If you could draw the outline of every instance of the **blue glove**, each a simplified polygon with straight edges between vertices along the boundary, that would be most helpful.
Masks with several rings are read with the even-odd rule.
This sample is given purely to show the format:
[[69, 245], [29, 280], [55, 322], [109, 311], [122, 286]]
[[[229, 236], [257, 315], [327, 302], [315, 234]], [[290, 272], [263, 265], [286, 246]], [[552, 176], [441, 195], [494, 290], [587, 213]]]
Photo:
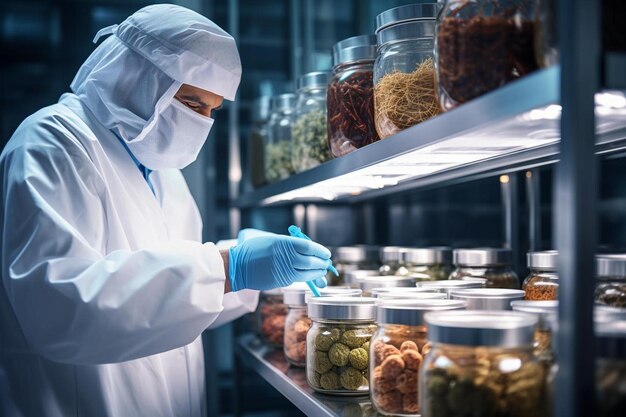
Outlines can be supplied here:
[[266, 236], [275, 236], [276, 234], [257, 229], [251, 228], [247, 228], [239, 231], [237, 238], [239, 246], [241, 244], [245, 241], [252, 238]]
[[331, 263], [329, 250], [314, 242], [289, 236], [273, 234], [265, 236], [251, 238], [236, 246], [229, 249], [229, 272], [232, 290], [250, 289], [263, 290], [288, 286], [295, 282], [315, 281], [316, 285], [321, 288], [326, 287], [326, 272]]

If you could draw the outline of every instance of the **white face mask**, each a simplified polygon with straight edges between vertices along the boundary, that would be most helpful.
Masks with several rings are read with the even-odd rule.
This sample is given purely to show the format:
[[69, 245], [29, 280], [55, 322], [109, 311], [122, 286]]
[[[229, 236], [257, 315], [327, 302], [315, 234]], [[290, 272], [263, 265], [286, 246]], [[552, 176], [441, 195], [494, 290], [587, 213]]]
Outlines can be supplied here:
[[168, 169], [182, 169], [195, 161], [210, 132], [214, 119], [199, 114], [187, 107], [176, 99], [172, 100], [157, 117], [150, 130], [146, 131], [141, 140], [127, 142], [128, 147], [140, 163], [151, 170]]

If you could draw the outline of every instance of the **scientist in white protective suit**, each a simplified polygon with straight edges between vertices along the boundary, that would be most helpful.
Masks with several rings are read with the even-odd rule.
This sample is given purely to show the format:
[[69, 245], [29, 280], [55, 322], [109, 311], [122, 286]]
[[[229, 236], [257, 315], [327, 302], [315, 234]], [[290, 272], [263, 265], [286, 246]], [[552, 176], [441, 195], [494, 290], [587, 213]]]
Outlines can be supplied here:
[[28, 117], [17, 129], [0, 156], [2, 208], [0, 212], [1, 242], [0, 333], [0, 414], [4, 417], [203, 416], [205, 412], [204, 365], [200, 333], [255, 309], [259, 290], [285, 286], [293, 282], [315, 280], [322, 287], [330, 256], [328, 249], [304, 239], [248, 231], [240, 232], [237, 245], [221, 252], [213, 243], [201, 243], [201, 217], [180, 170], [195, 160], [213, 124], [211, 113], [224, 99], [234, 100], [242, 70], [234, 39], [208, 19], [192, 11], [174, 5], [153, 5], [140, 10], [118, 25], [99, 32], [109, 36], [82, 65], [71, 85], [72, 93], [63, 94], [59, 102]]

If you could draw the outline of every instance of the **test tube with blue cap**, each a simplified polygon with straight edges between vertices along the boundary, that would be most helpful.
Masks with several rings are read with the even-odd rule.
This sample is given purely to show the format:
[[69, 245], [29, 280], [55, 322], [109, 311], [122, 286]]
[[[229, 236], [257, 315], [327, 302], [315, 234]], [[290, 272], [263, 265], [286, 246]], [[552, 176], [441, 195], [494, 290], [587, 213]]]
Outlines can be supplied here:
[[[308, 236], [303, 233], [300, 228], [294, 225], [290, 225], [288, 229], [290, 236], [295, 237], [302, 238], [308, 240], [312, 240]], [[307, 281], [307, 284], [315, 296], [319, 298], [320, 294], [314, 282], [315, 281]], [[337, 270], [332, 264], [327, 268], [337, 276], [339, 275]]]

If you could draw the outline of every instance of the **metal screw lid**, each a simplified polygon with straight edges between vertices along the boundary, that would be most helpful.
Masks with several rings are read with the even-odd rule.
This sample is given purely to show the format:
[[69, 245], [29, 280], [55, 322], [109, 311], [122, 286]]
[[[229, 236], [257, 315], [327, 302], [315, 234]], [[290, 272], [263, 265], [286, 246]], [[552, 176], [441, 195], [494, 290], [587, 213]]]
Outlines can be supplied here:
[[453, 264], [461, 266], [477, 267], [490, 266], [499, 266], [510, 265], [512, 260], [512, 252], [510, 249], [502, 248], [477, 248], [475, 249], [455, 249], [453, 252]]
[[402, 254], [402, 258], [405, 264], [406, 263], [421, 265], [452, 264], [452, 249], [448, 247], [431, 247], [429, 248], [404, 248]]
[[421, 294], [425, 293], [436, 294], [440, 294], [429, 288], [407, 287], [379, 287], [377, 288], [372, 288], [370, 292], [372, 297], [379, 297], [384, 295], [393, 294], [404, 294], [409, 296], [412, 294]]
[[558, 301], [552, 300], [532, 301], [534, 300], [515, 300], [511, 302], [511, 307], [513, 311], [517, 311], [534, 314], [538, 317], [538, 326], [542, 329], [550, 329], [554, 331], [558, 328]]
[[277, 112], [291, 110], [295, 109], [296, 101], [296, 95], [291, 93], [285, 93], [287, 94], [282, 94], [275, 96], [271, 97], [271, 107], [273, 112]]
[[484, 288], [486, 284], [487, 280], [485, 279], [466, 279], [462, 280], [450, 280], [428, 281], [420, 281], [415, 284], [419, 288], [425, 288], [440, 292], [450, 293], [452, 291], [461, 289], [478, 288]]
[[375, 320], [376, 314], [376, 308], [375, 303], [376, 299], [368, 297], [338, 297], [310, 297], [307, 299], [308, 311], [308, 316], [313, 320], [352, 320], [371, 321]]
[[402, 255], [404, 248], [397, 246], [386, 246], [381, 248], [380, 247], [379, 255], [382, 263], [398, 263], [402, 261]]
[[330, 80], [330, 73], [326, 72], [311, 72], [305, 74], [298, 78], [296, 90], [299, 91], [307, 89], [320, 88], [326, 88]]
[[532, 346], [534, 329], [537, 323], [537, 317], [530, 314], [510, 311], [492, 311], [472, 310], [470, 311], [458, 311], [432, 312], [425, 314], [424, 320], [428, 326], [428, 338], [432, 342], [457, 345], [474, 346], [505, 347], [512, 347]]
[[390, 275], [388, 276], [371, 276], [361, 277], [357, 279], [357, 283], [361, 289], [365, 292], [370, 292], [372, 289], [382, 287], [415, 287], [415, 279], [411, 277], [397, 276]]
[[377, 298], [381, 300], [400, 299], [419, 300], [447, 299], [446, 293], [436, 292], [430, 292], [426, 291], [424, 292], [392, 292], [382, 293], [378, 294]]
[[[282, 289], [283, 295], [283, 301], [286, 305], [295, 307], [300, 306], [307, 306], [306, 298], [313, 295], [311, 291], [305, 283], [297, 283]], [[319, 288], [318, 290], [321, 296], [334, 296], [357, 297], [361, 296], [363, 290], [344, 287], [327, 287], [325, 288]]]
[[596, 255], [596, 275], [599, 277], [622, 277], [626, 278], [626, 254], [606, 254], [601, 255]]
[[439, 299], [427, 300], [399, 299], [379, 299], [376, 304], [377, 306], [377, 324], [397, 324], [413, 326], [419, 326], [424, 325], [424, 314], [430, 311], [439, 311], [465, 309], [466, 305], [465, 301], [453, 300], [443, 300]]
[[396, 7], [385, 11], [376, 16], [376, 33], [387, 27], [404, 22], [423, 19], [431, 20], [435, 20], [441, 6], [435, 3], [428, 3], [424, 4], [415, 4]]
[[526, 292], [522, 290], [511, 289], [489, 288], [470, 288], [472, 289], [452, 290], [450, 293], [451, 297], [461, 299], [479, 298], [486, 299], [508, 299], [512, 300], [517, 299], [522, 299]]
[[348, 38], [336, 43], [332, 48], [333, 56], [333, 66], [360, 61], [374, 61], [376, 53], [376, 35], [362, 35]]
[[[430, 20], [421, 20], [405, 22], [390, 26], [377, 32], [377, 44], [379, 48], [387, 43], [406, 40], [413, 40], [417, 41], [421, 40], [432, 42], [434, 42], [436, 19]], [[413, 45], [417, 49], [423, 47], [428, 47], [428, 45], [421, 45], [417, 42]]]
[[537, 269], [547, 271], [557, 271], [557, 263], [558, 251], [552, 250], [548, 251], [531, 252], [527, 253], [527, 263], [529, 269]]
[[355, 286], [358, 282], [357, 281], [360, 277], [373, 276], [379, 276], [379, 270], [353, 270], [351, 271], [343, 271], [344, 279], [344, 283], [350, 285], [354, 284]]
[[378, 253], [379, 249], [377, 246], [363, 245], [357, 245], [355, 246], [348, 246], [338, 247], [332, 252], [333, 258], [336, 262], [345, 262], [354, 263], [370, 261], [377, 261], [379, 256]]

